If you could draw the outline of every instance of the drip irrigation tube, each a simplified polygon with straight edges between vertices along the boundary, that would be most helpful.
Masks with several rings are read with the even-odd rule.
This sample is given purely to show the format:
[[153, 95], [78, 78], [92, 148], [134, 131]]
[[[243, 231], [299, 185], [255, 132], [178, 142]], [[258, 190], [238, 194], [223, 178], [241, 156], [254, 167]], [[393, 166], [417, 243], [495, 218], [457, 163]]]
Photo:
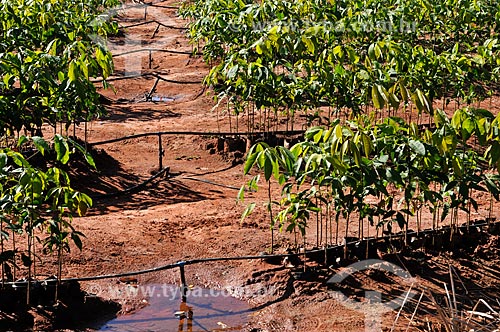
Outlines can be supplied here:
[[153, 76], [149, 73], [146, 73], [142, 74], [137, 74], [120, 76], [116, 76], [110, 77], [106, 79], [100, 78], [89, 80], [93, 83], [99, 83], [103, 81], [109, 82], [116, 81], [131, 79], [146, 77], [151, 77]]
[[160, 5], [155, 4], [151, 4], [149, 5], [148, 3], [148, 6], [167, 9], [173, 9], [178, 10], [181, 8], [177, 6]]
[[171, 83], [180, 84], [201, 84], [204, 82], [200, 81], [181, 81], [169, 79], [165, 78], [158, 74], [152, 73], [143, 73], [145, 74], [129, 75], [118, 77], [111, 77], [105, 80], [101, 78], [91, 80], [92, 83], [99, 83], [103, 81], [109, 82], [122, 80], [138, 78], [145, 77], [154, 77], [160, 80]]
[[[259, 259], [280, 258], [304, 255], [303, 253], [294, 253], [290, 254], [264, 255], [229, 257], [221, 257], [197, 259], [185, 261], [180, 261], [173, 263], [152, 268], [135, 271], [112, 274], [108, 274], [95, 276], [68, 278], [61, 279], [62, 282], [75, 281], [79, 282], [82, 281], [91, 281], [126, 277], [139, 275], [162, 271], [189, 265], [192, 265], [201, 263], [223, 261], [248, 260]], [[6, 285], [23, 285], [29, 283], [26, 281], [18, 281], [14, 282], [5, 282]], [[313, 251], [309, 251], [306, 253], [320, 252], [324, 251], [324, 249], [318, 249]]]
[[262, 132], [206, 132], [184, 131], [176, 131], [154, 132], [144, 133], [126, 136], [119, 138], [111, 139], [92, 143], [88, 143], [89, 146], [96, 146], [108, 144], [117, 142], [125, 140], [151, 136], [166, 135], [182, 135], [205, 136], [215, 136], [219, 137], [232, 136], [260, 136], [273, 135], [290, 136], [301, 135], [305, 133], [305, 130], [295, 130], [293, 131], [284, 131]]
[[177, 262], [175, 263], [169, 264], [153, 268], [136, 271], [122, 273], [94, 276], [75, 278], [71, 278], [61, 279], [61, 281], [90, 281], [106, 279], [126, 277], [139, 275], [167, 270], [179, 267], [181, 262]]
[[152, 48], [142, 48], [140, 49], [132, 50], [121, 53], [115, 54], [114, 53], [113, 57], [125, 56], [126, 55], [143, 52], [158, 52], [175, 54], [186, 55], [196, 55], [200, 56], [204, 54], [199, 52], [193, 53], [195, 52], [183, 51], [171, 50]]
[[156, 20], [151, 20], [149, 21], [132, 24], [127, 26], [119, 26], [119, 29], [125, 29], [139, 26], [146, 25], [154, 23], [158, 25], [169, 29], [181, 30], [185, 30], [188, 28], [184, 27], [179, 27], [175, 26], [167, 25]]
[[163, 78], [163, 77], [157, 74], [152, 74], [153, 77], [155, 77], [160, 80], [171, 83], [182, 84], [201, 84], [204, 82], [202, 81], [180, 81]]
[[176, 9], [180, 9], [180, 7], [178, 6], [160, 5], [157, 4], [159, 4], [168, 1], [166, 0], [157, 0], [159, 1], [144, 2], [145, 5], [157, 7], [157, 6], [163, 8]]
[[130, 5], [130, 4], [125, 6], [125, 5], [120, 8], [122, 10], [134, 8], [143, 8], [147, 6], [148, 7], [155, 7], [169, 9], [180, 9], [180, 7], [179, 6], [159, 5], [159, 3], [162, 3], [166, 1], [164, 0], [160, 0], [162, 1], [157, 1], [147, 2], [139, 1], [141, 2], [136, 4]]

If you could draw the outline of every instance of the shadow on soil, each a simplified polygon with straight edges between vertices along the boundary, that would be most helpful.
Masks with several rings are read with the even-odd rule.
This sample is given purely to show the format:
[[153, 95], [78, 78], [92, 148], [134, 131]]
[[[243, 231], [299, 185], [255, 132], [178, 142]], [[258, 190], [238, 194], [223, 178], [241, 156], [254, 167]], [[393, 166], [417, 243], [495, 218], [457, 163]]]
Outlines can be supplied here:
[[118, 123], [126, 120], [128, 121], [132, 120], [146, 122], [154, 119], [155, 121], [168, 118], [177, 118], [181, 116], [181, 114], [166, 109], [167, 106], [172, 105], [175, 101], [174, 102], [142, 103], [139, 107], [137, 103], [132, 106], [126, 103], [122, 104], [117, 104], [108, 107], [109, 114], [102, 118], [105, 122]]
[[92, 149], [90, 152], [95, 162], [97, 171], [89, 166], [85, 161], [80, 158], [75, 158], [70, 161], [69, 168], [72, 178], [72, 184], [75, 189], [86, 193], [92, 196], [95, 193], [106, 193], [117, 192], [140, 182], [140, 177], [126, 172], [118, 161], [111, 156], [103, 149]]
[[102, 149], [91, 151], [98, 171], [92, 169], [82, 160], [74, 159], [69, 166], [72, 173], [72, 184], [74, 188], [87, 194], [94, 200], [94, 206], [89, 215], [103, 214], [110, 210], [125, 209], [143, 209], [160, 204], [173, 204], [187, 202], [194, 202], [212, 199], [218, 199], [224, 197], [224, 193], [220, 191], [208, 190], [206, 195], [199, 191], [195, 191], [176, 178], [163, 175], [133, 191], [123, 192], [146, 181], [145, 177], [131, 174], [124, 170], [120, 163]]
[[208, 197], [199, 192], [193, 190], [174, 178], [175, 179], [159, 179], [154, 182], [149, 184], [140, 192], [112, 197], [95, 198], [94, 203], [94, 207], [89, 215], [104, 214], [110, 210], [121, 209], [144, 209], [161, 204], [173, 204], [187, 202], [195, 202], [205, 200], [221, 198], [222, 194], [216, 196], [212, 191]]

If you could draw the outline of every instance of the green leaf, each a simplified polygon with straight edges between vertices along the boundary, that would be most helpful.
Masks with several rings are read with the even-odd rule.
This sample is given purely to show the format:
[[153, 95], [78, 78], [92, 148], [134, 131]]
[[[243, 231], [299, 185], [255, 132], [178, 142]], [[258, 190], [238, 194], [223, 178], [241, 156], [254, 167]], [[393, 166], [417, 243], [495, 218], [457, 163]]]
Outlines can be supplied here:
[[7, 154], [2, 152], [1, 154], [0, 152], [0, 173], [2, 169], [6, 166], [8, 161], [8, 157]]
[[382, 56], [382, 52], [380, 46], [377, 44], [379, 43], [373, 43], [369, 46], [368, 53], [369, 57], [373, 60], [377, 60]]
[[277, 181], [280, 177], [280, 170], [279, 163], [277, 159], [273, 159], [273, 175]]
[[490, 166], [491, 166], [495, 164], [499, 161], [500, 161], [500, 143], [497, 141], [493, 141], [489, 149], [489, 154], [490, 158], [489, 162]]
[[95, 161], [90, 153], [86, 152], [85, 154], [84, 152], [84, 156], [86, 161], [89, 165], [95, 169], [97, 168], [95, 162]]
[[50, 150], [50, 148], [48, 144], [43, 138], [38, 136], [33, 136], [35, 137], [32, 137], [33, 142], [36, 147], [40, 152], [43, 156], [45, 153], [45, 151]]
[[250, 215], [254, 210], [255, 209], [256, 203], [250, 203], [243, 212], [241, 217], [241, 221], [245, 221], [243, 220]]
[[393, 92], [389, 92], [388, 95], [388, 100], [390, 105], [393, 109], [397, 110], [399, 109], [400, 101], [397, 96]]
[[406, 220], [401, 212], [398, 212], [396, 215], [396, 220], [398, 224], [398, 226], [402, 229], [404, 228], [406, 224]]
[[10, 89], [11, 85], [11, 79], [15, 77], [15, 76], [9, 73], [5, 73], [3, 77], [3, 82], [6, 88], [9, 89]]
[[371, 139], [366, 134], [362, 133], [361, 136], [362, 141], [363, 145], [364, 153], [365, 151], [365, 156], [368, 158], [372, 151], [373, 147], [373, 143]]
[[13, 153], [8, 154], [14, 163], [19, 166], [24, 167], [30, 167], [30, 165], [27, 161], [20, 153], [15, 152]]
[[71, 235], [71, 238], [74, 243], [79, 250], [82, 250], [83, 246], [81, 239], [78, 233], [77, 232], [73, 232]]
[[68, 138], [68, 142], [69, 142], [79, 151], [83, 154], [88, 164], [95, 169], [97, 168], [94, 160], [92, 156], [83, 146], [72, 139], [70, 138]]
[[335, 137], [339, 140], [343, 138], [343, 134], [342, 127], [340, 124], [337, 124], [335, 127], [334, 131], [335, 133]]
[[241, 186], [241, 187], [238, 192], [237, 198], [237, 202], [242, 202], [242, 203], [244, 202], [245, 190], [246, 186], [245, 185]]
[[417, 89], [415, 94], [412, 96], [413, 100], [416, 104], [419, 111], [423, 111], [431, 115], [435, 114], [434, 113], [432, 105], [425, 94], [419, 89]]
[[383, 95], [382, 97], [380, 86], [378, 85], [373, 85], [372, 88], [372, 100], [375, 108], [378, 109], [383, 109], [385, 106], [385, 99]]
[[420, 155], [424, 155], [426, 154], [426, 150], [424, 145], [422, 142], [414, 140], [410, 140], [409, 143], [410, 148], [416, 153]]
[[58, 78], [60, 82], [63, 82], [65, 79], [65, 74], [61, 71], [59, 71], [58, 74]]
[[266, 55], [269, 51], [267, 46], [269, 42], [269, 40], [266, 40], [261, 38], [254, 44], [257, 54], [262, 55]]
[[496, 184], [490, 177], [486, 176], [484, 180], [485, 180], [485, 183], [488, 190], [497, 201], [500, 199], [500, 190]]
[[77, 80], [79, 74], [78, 73], [78, 66], [75, 61], [71, 61], [69, 66], [68, 73], [68, 77], [70, 82]]
[[296, 143], [290, 150], [292, 154], [293, 154], [295, 158], [299, 158], [297, 157], [303, 152], [303, 148], [302, 143]]
[[85, 216], [87, 213], [89, 207], [87, 203], [88, 202], [82, 201], [84, 200], [80, 200], [78, 201], [77, 212], [78, 216]]
[[19, 138], [17, 143], [17, 147], [20, 147], [25, 143], [29, 141], [28, 137], [24, 136], [26, 135], [21, 135]]
[[351, 152], [355, 163], [359, 168], [361, 165], [361, 155], [359, 150], [357, 146], [354, 142], [351, 142], [350, 147]]
[[268, 181], [270, 180], [271, 176], [273, 173], [273, 162], [270, 157], [266, 154], [265, 153], [264, 160], [264, 172], [265, 180]]
[[391, 168], [387, 168], [386, 171], [386, 177], [388, 181], [393, 183], [397, 185], [403, 185], [403, 181], [399, 173]]
[[69, 147], [67, 141], [59, 134], [54, 137], [54, 147], [56, 151], [57, 155], [57, 160], [61, 162], [62, 164], [66, 164], [69, 161], [70, 155]]
[[462, 162], [457, 156], [453, 156], [452, 159], [452, 166], [455, 173], [458, 177], [462, 177], [463, 175], [463, 166]]
[[323, 129], [319, 129], [315, 135], [313, 136], [313, 140], [315, 143], [319, 143], [322, 137], [323, 133]]
[[236, 75], [238, 71], [239, 67], [238, 65], [235, 65], [231, 67], [230, 68], [227, 72], [226, 77], [229, 79], [233, 79]]
[[402, 100], [406, 103], [407, 102], [410, 100], [408, 89], [406, 88], [402, 82], [399, 82], [400, 91]]
[[251, 169], [254, 165], [261, 152], [253, 151], [255, 150], [253, 146], [250, 150], [248, 156], [247, 154], [247, 159], [244, 166], [244, 174], [248, 174]]
[[284, 147], [277, 147], [278, 152], [283, 165], [285, 166], [288, 173], [292, 173], [294, 169], [294, 166], [296, 162], [296, 158], [294, 154], [291, 151]]
[[48, 45], [46, 49], [48, 54], [54, 56], [58, 55], [57, 54], [57, 49], [59, 40], [57, 39], [53, 39]]
[[469, 117], [467, 117], [462, 123], [462, 134], [465, 140], [469, 139], [474, 131], [476, 127], [476, 124], [474, 120]]
[[309, 52], [312, 54], [314, 54], [315, 50], [315, 47], [313, 41], [308, 37], [304, 35], [303, 34], [302, 38], [301, 38], [303, 43], [305, 44], [308, 51]]
[[89, 77], [89, 73], [88, 66], [86, 62], [82, 60], [83, 61], [79, 61], [79, 68], [80, 70], [83, 74], [86, 80], [87, 79], [88, 81]]
[[279, 37], [278, 33], [280, 29], [280, 26], [275, 25], [270, 29], [268, 33], [268, 37], [271, 41], [275, 42], [277, 41]]

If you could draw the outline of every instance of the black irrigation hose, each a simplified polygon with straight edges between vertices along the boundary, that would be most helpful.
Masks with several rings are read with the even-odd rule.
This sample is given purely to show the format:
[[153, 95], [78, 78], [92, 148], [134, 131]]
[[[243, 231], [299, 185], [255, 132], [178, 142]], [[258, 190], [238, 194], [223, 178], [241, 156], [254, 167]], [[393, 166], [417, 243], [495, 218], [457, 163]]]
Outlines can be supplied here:
[[160, 5], [155, 4], [151, 4], [147, 6], [168, 9], [173, 9], [178, 10], [181, 8], [177, 6]]
[[273, 135], [290, 136], [301, 135], [305, 133], [305, 130], [294, 130], [292, 131], [284, 131], [262, 132], [206, 132], [184, 131], [176, 131], [154, 132], [137, 134], [108, 140], [91, 143], [88, 143], [89, 146], [95, 146], [108, 144], [117, 142], [125, 140], [151, 136], [168, 135], [182, 135], [205, 136], [215, 136], [219, 137], [232, 136], [260, 136]]
[[161, 170], [146, 180], [138, 184], [120, 191], [112, 193], [96, 195], [90, 195], [92, 199], [96, 199], [96, 200], [116, 197], [137, 192], [145, 186], [164, 174], [169, 172], [169, 167], [166, 167]]
[[165, 5], [167, 6], [161, 5], [157, 5], [160, 3], [166, 2], [168, 0], [161, 0], [157, 1], [153, 1], [145, 3], [143, 4], [150, 6], [165, 8], [172, 9], [180, 9], [180, 7], [178, 6], [173, 6]]
[[109, 82], [116, 81], [124, 80], [129, 79], [139, 78], [143, 77], [152, 76], [148, 74], [138, 74], [136, 75], [117, 76], [106, 78], [108, 79], [99, 78], [95, 79], [91, 79], [90, 82], [95, 83], [99, 83], [103, 81]]
[[[112, 274], [108, 274], [95, 276], [68, 278], [61, 279], [62, 282], [75, 281], [79, 282], [82, 281], [90, 281], [126, 277], [139, 275], [162, 271], [171, 269], [183, 266], [209, 262], [224, 261], [246, 260], [259, 259], [280, 258], [304, 255], [303, 253], [292, 253], [290, 254], [262, 255], [254, 256], [221, 257], [197, 259], [185, 261], [178, 261], [178, 262], [143, 270]], [[15, 282], [5, 282], [4, 285], [26, 285], [28, 281], [17, 281]], [[307, 251], [306, 253], [322, 252], [325, 249], [317, 249], [315, 250]], [[56, 280], [48, 280], [54, 282]]]
[[117, 57], [136, 53], [145, 52], [158, 52], [175, 54], [186, 55], [199, 55], [197, 56], [203, 55], [203, 54], [199, 52], [195, 53], [187, 51], [183, 51], [169, 50], [153, 48], [143, 48], [141, 49], [133, 50], [121, 53], [115, 54], [114, 53], [113, 57]]
[[180, 9], [180, 7], [179, 6], [159, 5], [158, 4], [166, 1], [164, 0], [160, 0], [162, 1], [147, 2], [143, 2], [141, 1], [140, 3], [132, 5], [127, 5], [120, 8], [122, 10], [134, 8], [143, 8], [147, 6], [148, 7], [155, 7], [169, 9]]
[[[147, 74], [134, 75], [119, 77], [114, 77], [104, 80], [108, 82], [117, 81], [131, 79], [143, 77], [149, 77], [147, 76], [159, 78], [161, 80], [169, 83], [180, 84], [192, 85], [194, 84], [198, 85], [204, 83], [201, 81], [182, 81], [167, 79], [162, 77], [158, 77], [157, 75], [146, 73]], [[101, 79], [94, 79], [96, 80], [91, 80], [92, 83], [98, 83], [104, 81]]]
[[[225, 257], [203, 258], [177, 262], [153, 268], [136, 271], [122, 273], [102, 275], [85, 277], [60, 279], [63, 281], [89, 281], [124, 277], [140, 275], [155, 272], [167, 270], [183, 266], [192, 265], [202, 263], [222, 261], [250, 260], [259, 259], [282, 258], [303, 255], [303, 253], [293, 253], [289, 254], [263, 255]], [[306, 253], [322, 252], [325, 249], [314, 249], [316, 250], [307, 251]], [[22, 284], [27, 282], [22, 281], [20, 282], [15, 282], [15, 284]], [[4, 283], [7, 284], [14, 284], [14, 282]]]
[[200, 81], [180, 81], [163, 78], [163, 77], [157, 74], [151, 74], [151, 76], [155, 77], [160, 80], [171, 83], [180, 84], [201, 84], [204, 82]]
[[126, 277], [139, 275], [167, 270], [179, 267], [181, 262], [177, 262], [175, 263], [161, 266], [153, 268], [136, 271], [121, 273], [104, 275], [84, 277], [76, 278], [71, 278], [63, 279], [60, 281], [78, 281], [76, 282], [85, 281], [90, 281], [106, 279]]
[[188, 29], [186, 27], [182, 27], [167, 25], [156, 20], [151, 20], [149, 21], [132, 24], [127, 26], [119, 26], [119, 29], [124, 29], [146, 25], [154, 23], [160, 26], [170, 29], [180, 30], [184, 30]]
[[143, 73], [145, 74], [130, 75], [119, 77], [112, 77], [104, 80], [102, 78], [90, 80], [90, 82], [94, 83], [98, 83], [104, 81], [110, 82], [114, 81], [130, 79], [138, 78], [143, 77], [154, 77], [160, 80], [171, 83], [180, 84], [201, 84], [204, 82], [200, 81], [181, 81], [169, 79], [167, 79], [158, 74], [154, 73]]

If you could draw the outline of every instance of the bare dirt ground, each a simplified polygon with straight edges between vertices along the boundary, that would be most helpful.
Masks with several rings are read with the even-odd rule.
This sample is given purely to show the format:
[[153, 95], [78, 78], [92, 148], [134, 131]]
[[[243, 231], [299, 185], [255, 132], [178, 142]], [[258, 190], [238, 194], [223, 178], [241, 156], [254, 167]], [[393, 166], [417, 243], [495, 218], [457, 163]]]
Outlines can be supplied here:
[[[76, 227], [86, 235], [82, 252], [75, 249], [66, 257], [63, 272], [64, 277], [78, 277], [140, 270], [188, 259], [245, 255], [256, 255], [270, 248], [269, 222], [263, 205], [266, 200], [265, 189], [248, 195], [246, 202], [259, 201], [255, 213], [244, 222], [239, 220], [245, 205], [236, 203], [237, 189], [250, 178], [244, 176], [239, 154], [217, 149], [217, 137], [178, 135], [161, 137], [164, 151], [163, 165], [170, 168], [169, 176], [159, 178], [137, 193], [108, 198], [96, 198], [100, 194], [118, 192], [145, 180], [158, 170], [158, 137], [144, 137], [94, 147], [98, 171], [81, 173], [74, 184], [95, 197], [94, 207], [86, 217], [74, 220]], [[114, 91], [100, 89], [101, 93], [114, 101], [109, 107], [107, 116], [88, 124], [87, 141], [94, 142], [147, 132], [168, 131], [229, 131], [229, 118], [211, 110], [214, 105], [211, 95], [207, 95], [201, 82], [209, 69], [200, 58], [182, 54], [152, 52], [152, 64], [149, 70], [148, 52], [115, 57], [117, 74], [157, 73], [170, 80], [201, 83], [180, 84], [160, 81], [152, 95], [159, 98], [168, 97], [167, 101], [151, 102], [141, 101], [155, 83], [155, 78], [147, 77], [113, 81]], [[269, 295], [248, 295], [244, 297], [255, 310], [245, 329], [251, 331], [365, 331], [364, 315], [336, 300], [325, 284], [328, 277], [339, 270], [335, 267], [330, 270], [311, 261], [306, 276], [282, 265], [253, 260], [192, 265], [186, 268], [188, 284], [213, 288], [242, 287], [253, 291], [274, 285], [276, 291]], [[442, 293], [442, 282], [449, 282], [448, 262], [454, 264], [469, 288], [482, 289], [494, 299], [498, 290], [499, 269], [496, 265], [499, 257], [491, 253], [485, 239], [485, 254], [465, 252], [465, 257], [453, 257], [420, 251], [394, 262], [405, 266], [418, 279], [413, 287], [426, 287]], [[131, 49], [151, 48], [190, 52], [192, 48], [182, 30], [159, 27], [154, 38], [150, 38], [157, 27], [155, 23], [126, 29], [124, 36], [110, 38], [110, 47], [116, 55]], [[339, 289], [355, 300], [365, 301], [363, 295], [365, 289], [379, 290], [385, 294], [401, 294], [409, 288], [396, 276], [368, 272], [356, 274], [357, 278], [347, 282]], [[158, 20], [168, 25], [183, 27], [186, 23], [176, 16], [175, 9], [149, 7], [148, 20]], [[173, 270], [138, 276], [138, 283], [179, 283], [179, 271]], [[144, 8], [120, 11], [121, 25], [143, 22]], [[106, 297], [106, 285], [118, 282], [113, 280], [83, 283], [84, 289]], [[426, 318], [436, 323], [436, 310], [428, 306], [415, 326], [410, 326], [410, 331], [424, 330]], [[292, 245], [293, 237], [278, 233], [276, 241], [279, 253]], [[405, 331], [411, 311], [407, 309], [395, 329]], [[392, 311], [384, 316], [383, 329], [389, 331], [396, 313]], [[122, 312], [127, 313], [137, 307], [137, 302], [124, 302]], [[489, 202], [485, 200], [477, 219], [487, 217], [485, 210]], [[86, 137], [84, 124], [76, 128], [77, 137]], [[39, 270], [55, 270], [55, 265], [47, 264]], [[498, 237], [489, 244], [498, 248]], [[173, 1], [165, 1], [162, 5], [178, 5]], [[278, 188], [273, 188], [274, 195], [279, 195]], [[314, 230], [309, 243], [314, 244]]]

